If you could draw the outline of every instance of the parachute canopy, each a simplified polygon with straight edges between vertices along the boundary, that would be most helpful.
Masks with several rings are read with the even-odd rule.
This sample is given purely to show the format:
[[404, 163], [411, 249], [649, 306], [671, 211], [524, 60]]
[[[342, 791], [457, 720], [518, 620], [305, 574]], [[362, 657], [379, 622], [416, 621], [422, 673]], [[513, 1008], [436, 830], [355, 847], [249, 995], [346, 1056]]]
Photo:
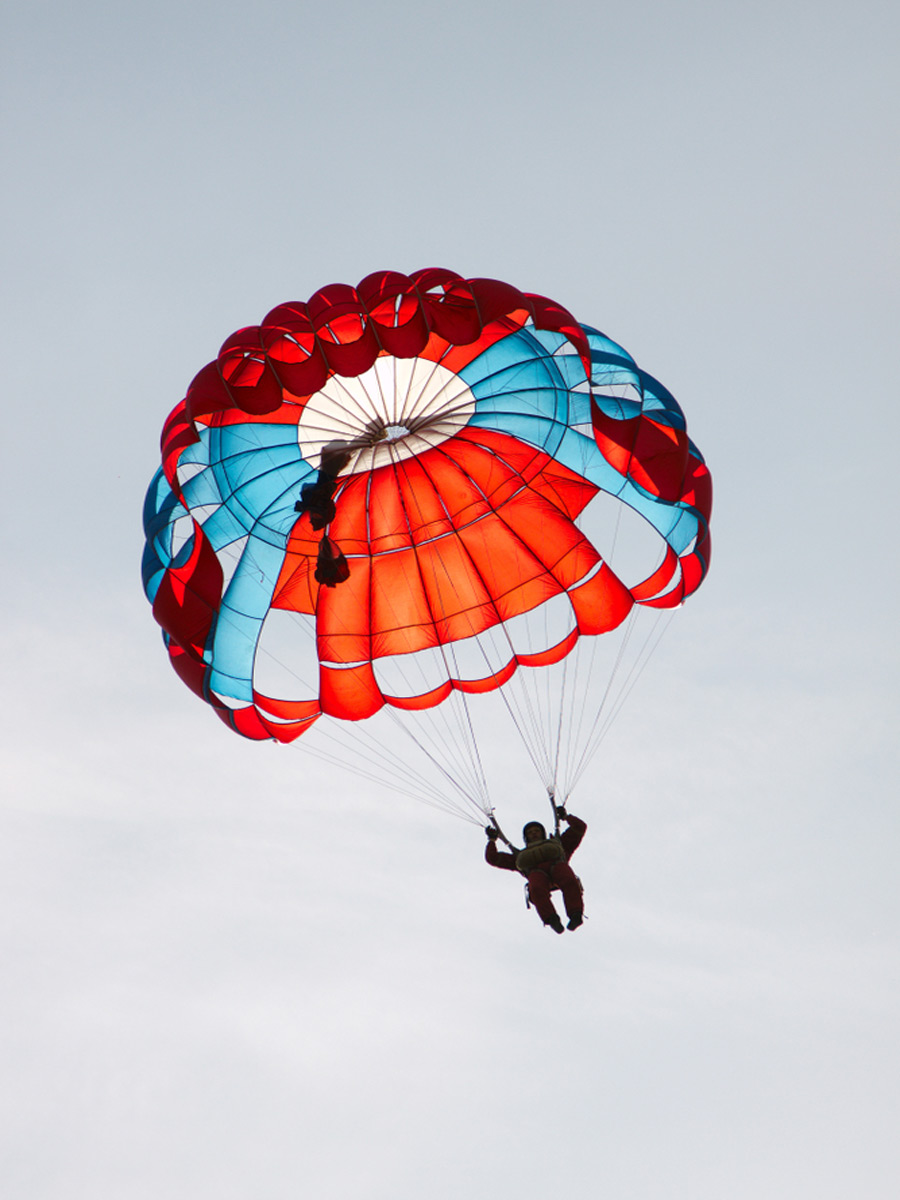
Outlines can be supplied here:
[[[709, 565], [710, 476], [675, 399], [619, 346], [553, 302], [492, 279], [464, 279], [445, 269], [375, 273], [355, 287], [337, 284], [272, 310], [260, 324], [236, 331], [195, 378], [162, 430], [162, 466], [150, 485], [145, 508], [144, 586], [176, 672], [233, 729], [251, 739], [295, 740], [323, 715], [356, 723], [386, 707], [413, 712], [502, 687], [520, 671], [562, 662], [579, 643], [620, 626], [634, 606], [674, 608], [701, 583]], [[627, 578], [585, 530], [583, 515], [599, 497], [631, 511], [653, 539], [647, 563]], [[321, 573], [336, 554], [348, 570]], [[303, 498], [320, 497], [317, 513], [304, 507]]]

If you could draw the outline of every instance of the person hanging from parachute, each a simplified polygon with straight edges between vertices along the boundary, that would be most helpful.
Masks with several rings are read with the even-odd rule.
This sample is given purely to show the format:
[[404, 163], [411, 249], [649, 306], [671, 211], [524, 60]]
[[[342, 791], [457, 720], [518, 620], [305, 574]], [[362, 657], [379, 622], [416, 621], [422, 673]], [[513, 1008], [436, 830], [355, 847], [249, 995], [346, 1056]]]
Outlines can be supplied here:
[[312, 529], [319, 532], [327, 528], [336, 515], [336, 505], [333, 498], [337, 487], [339, 473], [348, 465], [357, 446], [342, 439], [334, 439], [323, 447], [320, 456], [320, 467], [315, 481], [301, 486], [301, 499], [293, 506], [296, 513], [309, 515]]
[[336, 516], [335, 492], [338, 486], [338, 476], [349, 464], [356, 450], [370, 443], [363, 439], [346, 440], [335, 439], [323, 446], [320, 456], [320, 466], [316, 480], [301, 487], [301, 499], [293, 506], [296, 513], [309, 515], [312, 531], [324, 531], [318, 547], [314, 577], [323, 586], [332, 588], [349, 578], [349, 565], [345, 556], [328, 534], [327, 529]]
[[[510, 851], [500, 851], [496, 844], [498, 839], [506, 840], [495, 821], [484, 829], [488, 839], [485, 849], [485, 860], [492, 866], [521, 873], [527, 881], [527, 904], [535, 908], [543, 923], [561, 935], [564, 931], [562, 921], [554, 905], [551, 893], [557, 889], [561, 892], [568, 921], [568, 930], [573, 931], [582, 925], [584, 918], [583, 889], [580, 881], [569, 865], [569, 861], [583, 839], [587, 826], [584, 821], [567, 812], [564, 806], [557, 806], [555, 812], [557, 829], [554, 835], [548, 837], [545, 827], [539, 821], [530, 821], [523, 827], [524, 849], [518, 850], [510, 845]], [[567, 822], [566, 831], [559, 833], [559, 820]]]

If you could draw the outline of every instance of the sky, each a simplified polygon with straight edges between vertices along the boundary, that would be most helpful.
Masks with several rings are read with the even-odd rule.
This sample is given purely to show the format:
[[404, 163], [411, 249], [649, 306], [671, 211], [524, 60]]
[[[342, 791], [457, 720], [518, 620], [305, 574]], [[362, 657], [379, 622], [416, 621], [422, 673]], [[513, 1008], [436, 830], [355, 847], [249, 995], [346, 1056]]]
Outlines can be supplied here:
[[[893, 360], [898, 312], [897, 6], [884, 2], [611, 4], [298, 2], [113, 4], [10, 0], [3, 15], [3, 537], [0, 936], [0, 1184], [14, 1200], [238, 1200], [247, 1196], [391, 1199], [589, 1194], [612, 1200], [892, 1199], [898, 1194], [897, 551], [893, 526], [897, 396]], [[588, 922], [575, 935], [551, 936], [524, 907], [517, 880], [483, 865], [480, 830], [321, 764], [296, 747], [249, 743], [229, 733], [173, 676], [140, 585], [141, 509], [165, 417], [229, 332], [328, 283], [434, 264], [552, 297], [621, 343], [677, 396], [715, 478], [712, 572], [672, 625], [570, 806], [590, 824], [575, 863], [586, 887]]]

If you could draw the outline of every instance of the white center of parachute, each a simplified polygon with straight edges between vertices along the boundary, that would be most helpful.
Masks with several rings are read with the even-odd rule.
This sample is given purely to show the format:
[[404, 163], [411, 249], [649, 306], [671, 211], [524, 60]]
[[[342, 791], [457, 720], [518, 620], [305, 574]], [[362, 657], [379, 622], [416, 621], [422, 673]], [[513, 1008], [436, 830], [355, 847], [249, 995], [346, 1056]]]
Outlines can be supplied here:
[[331, 376], [322, 389], [308, 399], [298, 423], [298, 443], [305, 460], [318, 467], [322, 446], [339, 439], [350, 443], [355, 452], [341, 475], [406, 460], [451, 438], [466, 425], [475, 409], [475, 397], [459, 376], [440, 364], [421, 358], [400, 359], [382, 355], [369, 370], [356, 377]]

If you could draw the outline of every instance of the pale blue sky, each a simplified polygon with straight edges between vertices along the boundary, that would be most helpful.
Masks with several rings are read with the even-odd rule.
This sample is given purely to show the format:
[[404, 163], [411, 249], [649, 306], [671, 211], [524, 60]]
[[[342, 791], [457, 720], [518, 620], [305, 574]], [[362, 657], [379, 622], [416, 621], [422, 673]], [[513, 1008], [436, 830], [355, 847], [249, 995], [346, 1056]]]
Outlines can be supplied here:
[[[15, 1200], [241, 1200], [245, 1197], [398, 1200], [567, 1193], [621, 1200], [893, 1200], [897, 1193], [897, 559], [893, 487], [897, 418], [897, 8], [890, 3], [670, 4], [419, 3], [71, 5], [11, 2], [3, 19], [4, 520], [2, 825], [3, 1079], [0, 1185]], [[299, 749], [252, 745], [229, 734], [171, 674], [139, 582], [140, 510], [164, 417], [228, 332], [326, 283], [433, 264], [549, 295], [623, 344], [678, 397], [716, 480], [713, 571], [671, 629], [573, 805], [591, 824], [576, 862], [588, 888], [589, 922], [577, 935], [552, 940], [524, 910], [516, 880], [484, 867], [477, 830], [312, 766]]]

